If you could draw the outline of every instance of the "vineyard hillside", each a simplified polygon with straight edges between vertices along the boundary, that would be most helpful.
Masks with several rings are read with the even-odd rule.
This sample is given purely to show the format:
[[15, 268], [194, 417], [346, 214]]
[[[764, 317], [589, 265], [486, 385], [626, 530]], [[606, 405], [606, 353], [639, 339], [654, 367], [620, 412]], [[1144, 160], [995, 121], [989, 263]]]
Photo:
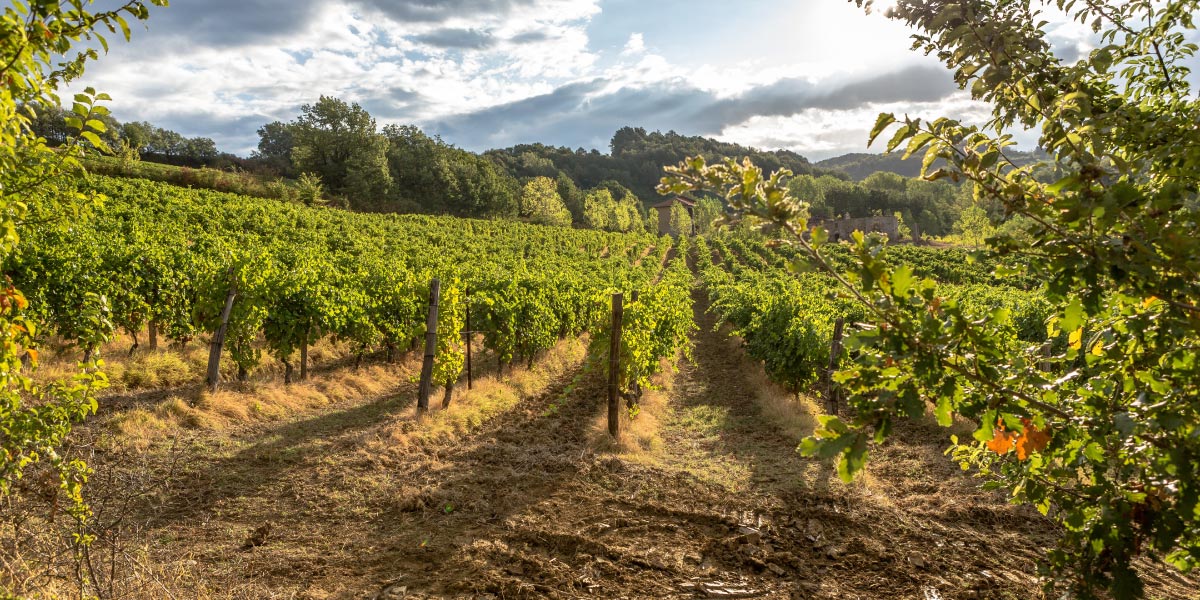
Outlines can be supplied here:
[[[829, 410], [824, 379], [836, 319], [855, 327], [861, 310], [835, 294], [827, 276], [795, 272], [796, 252], [745, 234], [676, 239], [439, 217], [364, 215], [129, 179], [93, 177], [79, 185], [106, 197], [79, 219], [46, 218], [31, 232], [9, 274], [45, 314], [37, 378], [48, 384], [88, 359], [108, 377], [95, 414], [78, 427], [65, 455], [88, 460], [90, 518], [82, 523], [46, 511], [44, 479], [29, 476], [7, 511], [20, 521], [3, 533], [2, 566], [16, 593], [77, 595], [76, 559], [51, 550], [80, 531], [95, 538], [77, 556], [106, 566], [81, 588], [112, 598], [883, 598], [1028, 598], [1040, 587], [1035, 561], [1055, 538], [1055, 525], [1035, 511], [1010, 504], [946, 459], [932, 407], [876, 451], [862, 478], [842, 484], [830, 460], [800, 456], [796, 448]], [[995, 278], [997, 264], [977, 263], [960, 251], [902, 247], [892, 257], [950, 286], [952, 303], [1009, 314], [1013, 339], [1040, 339], [1046, 309], [1033, 281]], [[1193, 583], [1144, 565], [1149, 583], [1163, 597], [1183, 597]], [[428, 408], [419, 406], [424, 381], [434, 388]], [[614, 324], [614, 294], [620, 294], [621, 319]], [[834, 247], [833, 260], [849, 261], [848, 252]], [[217, 376], [207, 369], [216, 351]]]

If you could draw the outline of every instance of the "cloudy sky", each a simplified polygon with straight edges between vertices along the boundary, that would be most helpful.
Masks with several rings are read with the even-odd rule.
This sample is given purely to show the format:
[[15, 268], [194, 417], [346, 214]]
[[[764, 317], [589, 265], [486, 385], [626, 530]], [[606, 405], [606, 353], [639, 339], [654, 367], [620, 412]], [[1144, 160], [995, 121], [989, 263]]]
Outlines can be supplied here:
[[[135, 27], [132, 44], [119, 44], [91, 68], [82, 85], [92, 85], [114, 97], [111, 107], [118, 120], [147, 120], [187, 135], [212, 137], [223, 150], [247, 155], [257, 144], [256, 129], [266, 121], [294, 119], [301, 106], [325, 94], [360, 103], [383, 123], [414, 123], [456, 145], [476, 151], [530, 142], [605, 150], [615, 129], [627, 125], [713, 137], [763, 148], [789, 148], [815, 160], [864, 149], [868, 129], [881, 109], [925, 116], [980, 117], [984, 111], [965, 98], [939, 63], [910, 50], [909, 30], [877, 13], [868, 15], [846, 0], [687, 0], [173, 0], [169, 8], [153, 9], [145, 28]], [[1068, 24], [1057, 25], [1051, 37], [1066, 52], [1085, 49], [1087, 34]]]

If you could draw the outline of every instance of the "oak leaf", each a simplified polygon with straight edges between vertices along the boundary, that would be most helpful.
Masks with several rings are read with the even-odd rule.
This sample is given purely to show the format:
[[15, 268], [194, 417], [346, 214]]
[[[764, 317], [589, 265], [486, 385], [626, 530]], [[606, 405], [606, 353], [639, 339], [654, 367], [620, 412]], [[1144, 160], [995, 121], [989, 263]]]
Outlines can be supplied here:
[[1047, 430], [1039, 429], [1028, 419], [1022, 419], [1022, 423], [1024, 427], [1023, 433], [1017, 438], [1015, 447], [1017, 452], [1018, 459], [1025, 460], [1033, 453], [1043, 450], [1048, 444], [1051, 438], [1050, 434]]
[[988, 449], [1000, 455], [1008, 453], [1013, 447], [1013, 440], [1015, 434], [1005, 431], [1002, 424], [999, 424], [994, 433], [994, 437], [986, 444]]

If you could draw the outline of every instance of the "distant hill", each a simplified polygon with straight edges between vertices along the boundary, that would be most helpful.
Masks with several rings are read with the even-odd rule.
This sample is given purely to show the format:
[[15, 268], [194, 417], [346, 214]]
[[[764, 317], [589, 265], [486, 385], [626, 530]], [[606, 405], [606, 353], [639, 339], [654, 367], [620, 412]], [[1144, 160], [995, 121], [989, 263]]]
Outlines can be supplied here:
[[[859, 182], [875, 172], [889, 172], [910, 178], [919, 176], [923, 157], [920, 153], [902, 161], [903, 152], [889, 154], [852, 153], [831, 158], [815, 163], [814, 166], [821, 169], [841, 172]], [[1019, 165], [1046, 159], [1047, 155], [1040, 151], [1031, 152], [1011, 151], [1008, 155]]]
[[540, 143], [519, 145], [503, 149], [490, 150], [484, 154], [503, 166], [513, 176], [521, 180], [536, 176], [556, 177], [560, 173], [567, 175], [580, 189], [618, 185], [630, 190], [647, 205], [657, 202], [658, 195], [655, 189], [663, 176], [665, 166], [673, 166], [689, 156], [703, 156], [711, 162], [726, 158], [740, 159], [748, 157], [768, 174], [785, 167], [795, 174], [820, 174], [805, 157], [788, 150], [766, 151], [698, 136], [686, 136], [672, 131], [664, 133], [657, 131], [649, 132], [642, 128], [624, 127], [615, 133], [610, 144], [610, 153], [548, 146]]

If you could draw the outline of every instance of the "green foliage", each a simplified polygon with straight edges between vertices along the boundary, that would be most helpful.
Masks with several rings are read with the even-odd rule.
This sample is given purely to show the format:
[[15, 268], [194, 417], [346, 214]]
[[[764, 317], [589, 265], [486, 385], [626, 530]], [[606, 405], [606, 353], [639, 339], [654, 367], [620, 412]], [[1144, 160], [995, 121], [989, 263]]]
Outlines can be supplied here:
[[920, 179], [906, 178], [890, 173], [876, 173], [857, 183], [826, 175], [817, 177], [801, 175], [788, 181], [790, 195], [804, 202], [811, 217], [827, 219], [846, 216], [857, 217], [901, 213], [908, 225], [925, 234], [942, 235], [949, 233], [958, 216], [962, 202], [957, 187], [946, 181], [931, 182]]
[[333, 193], [349, 195], [355, 198], [367, 199], [385, 195], [392, 182], [387, 166], [388, 141], [377, 132], [375, 120], [357, 104], [350, 104], [335, 98], [322, 96], [315, 104], [301, 106], [301, 116], [289, 126], [293, 143], [292, 161], [297, 171], [317, 174]]
[[701, 235], [709, 234], [715, 231], [714, 224], [724, 211], [724, 207], [720, 200], [705, 197], [698, 200], [693, 210], [693, 221], [696, 234]]
[[292, 175], [292, 154], [295, 143], [291, 124], [275, 121], [264, 125], [257, 130], [260, 138], [258, 147], [253, 156], [262, 161], [271, 169], [281, 175]]
[[896, 212], [892, 214], [897, 219], [897, 230], [900, 240], [906, 241], [912, 239], [912, 229], [908, 226], [902, 212]]
[[[325, 336], [336, 336], [362, 354], [381, 345], [393, 353], [424, 336], [428, 282], [435, 275], [443, 280], [442, 343], [440, 377], [457, 377], [462, 348], [453, 332], [461, 331], [469, 288], [474, 327], [485, 332], [485, 343], [506, 361], [531, 360], [563, 337], [580, 334], [596, 323], [605, 309], [597, 291], [646, 285], [654, 278], [669, 246], [651, 237], [533, 226], [508, 221], [477, 221], [413, 216], [389, 218], [327, 210], [154, 183], [93, 177], [78, 182], [82, 189], [110, 197], [105, 209], [77, 223], [43, 219], [29, 236], [36, 241], [13, 262], [12, 277], [37, 300], [48, 323], [41, 335], [56, 335], [83, 345], [95, 345], [117, 326], [136, 331], [153, 319], [170, 339], [182, 340], [216, 331], [229, 290], [236, 291], [226, 342], [236, 365], [248, 375], [263, 349], [290, 363], [298, 349]], [[651, 245], [657, 252], [634, 266]], [[543, 187], [553, 193], [553, 181], [546, 179]]]
[[954, 226], [954, 232], [963, 244], [972, 248], [978, 248], [984, 245], [987, 239], [994, 235], [995, 229], [984, 209], [978, 206], [969, 206], [962, 211], [959, 219]]
[[676, 249], [677, 255], [668, 266], [657, 284], [640, 293], [636, 302], [631, 299], [624, 307], [618, 380], [618, 385], [624, 390], [636, 385], [639, 389], [651, 387], [650, 378], [661, 370], [661, 360], [672, 358], [681, 350], [690, 356], [690, 336], [696, 330], [692, 310], [691, 292], [695, 277], [686, 265], [687, 244], [683, 243]]
[[[946, 60], [960, 86], [993, 106], [992, 119], [981, 128], [942, 118], [931, 122], [881, 115], [870, 137], [891, 131], [887, 147], [922, 156], [926, 178], [968, 181], [978, 197], [1024, 219], [1025, 237], [1001, 235], [990, 240], [993, 253], [1021, 257], [999, 273], [1042, 280], [1041, 295], [1049, 348], [1008, 310], [984, 305], [888, 261], [879, 240], [856, 235], [852, 268], [844, 275], [830, 265], [819, 230], [807, 242], [801, 207], [777, 180], [748, 165], [685, 162], [663, 188], [672, 194], [691, 189], [720, 191], [740, 215], [797, 244], [869, 312], [870, 327], [855, 333], [846, 344], [853, 359], [837, 376], [855, 410], [850, 420], [831, 419], [802, 447], [806, 453], [839, 458], [839, 473], [847, 479], [863, 468], [870, 438], [885, 440], [897, 419], [919, 417], [931, 403], [941, 424], [948, 426], [956, 413], [979, 423], [972, 440], [954, 441], [953, 456], [1019, 501], [1032, 505], [1060, 523], [1060, 539], [1044, 564], [1049, 591], [1057, 596], [1135, 598], [1144, 593], [1135, 557], [1149, 555], [1186, 571], [1200, 564], [1200, 435], [1198, 268], [1200, 264], [1197, 158], [1187, 149], [1197, 144], [1200, 103], [1190, 93], [1184, 64], [1198, 49], [1187, 40], [1198, 2], [1056, 3], [1099, 33], [1101, 45], [1077, 62], [1057, 58], [1027, 3], [1003, 1], [943, 5], [901, 0], [892, 14], [920, 30], [915, 45]], [[1008, 128], [1035, 128], [1057, 168], [1039, 170], [1007, 159]]]
[[[40, 106], [62, 110], [57, 86], [81, 75], [88, 60], [97, 58], [96, 46], [107, 48], [107, 39], [97, 31], [102, 28], [129, 38], [127, 18], [144, 19], [148, 14], [147, 3], [132, 0], [111, 11], [89, 13], [81, 2], [15, 0], [0, 12], [0, 258], [8, 266], [21, 251], [37, 251], [60, 256], [62, 265], [69, 262], [70, 249], [47, 250], [21, 238], [29, 231], [28, 219], [52, 215], [64, 221], [77, 217], [82, 205], [99, 200], [99, 196], [78, 194], [71, 188], [70, 177], [80, 169], [79, 159], [86, 150], [105, 150], [106, 109], [97, 103], [110, 98], [89, 88], [75, 95], [64, 120], [63, 147], [56, 153], [32, 130]], [[84, 463], [66, 460], [56, 452], [71, 430], [71, 424], [96, 410], [94, 393], [106, 383], [97, 354], [91, 351], [75, 377], [42, 386], [32, 383], [28, 369], [37, 367], [37, 343], [45, 337], [40, 316], [53, 309], [69, 319], [70, 339], [94, 350], [113, 330], [104, 295], [59, 278], [72, 288], [63, 294], [78, 304], [67, 307], [31, 306], [23, 293], [9, 281], [0, 286], [0, 432], [0, 495], [8, 495], [30, 465], [45, 460], [56, 470], [66, 510], [81, 520], [88, 516], [80, 493], [88, 472]], [[75, 255], [89, 261], [95, 256], [83, 250]], [[72, 47], [81, 43], [89, 49], [72, 54]], [[96, 263], [83, 263], [74, 268], [84, 270]], [[29, 366], [22, 365], [22, 357], [28, 357]], [[166, 1], [152, 0], [152, 4], [165, 5]]]
[[417, 212], [472, 217], [517, 217], [521, 190], [516, 180], [488, 159], [449, 145], [438, 138], [430, 138], [414, 126], [389, 125], [382, 130], [387, 140], [387, 166], [394, 184], [385, 203], [371, 198], [355, 198], [354, 206], [380, 211]]
[[[902, 151], [888, 154], [860, 153], [851, 153], [823, 160], [814, 164], [815, 167], [847, 176], [852, 180], [860, 181], [878, 172], [894, 173], [905, 178], [920, 178], [922, 170], [922, 162], [921, 157], [906, 155]], [[1035, 164], [1046, 159], [1046, 154], [1036, 150], [1032, 152], [1012, 151], [1010, 157], [1017, 165]], [[945, 166], [941, 163], [934, 163], [936, 167]]]
[[688, 210], [683, 204], [677, 202], [672, 204], [670, 208], [669, 227], [670, 233], [677, 236], [684, 235], [689, 235], [693, 233], [693, 225], [691, 216]]
[[618, 202], [616, 212], [620, 216], [615, 219], [616, 224], [615, 231], [628, 232], [641, 232], [645, 231], [645, 220], [642, 213], [641, 206], [641, 202], [630, 191], [623, 195], [622, 199]]
[[[686, 136], [673, 132], [647, 131], [643, 128], [623, 127], [612, 136], [609, 153], [579, 148], [553, 147], [542, 144], [523, 144], [508, 148], [489, 151], [485, 154], [514, 176], [522, 179], [535, 176], [551, 176], [561, 173], [572, 179], [577, 186], [585, 189], [608, 188], [614, 197], [621, 198], [626, 190], [643, 199], [655, 197], [655, 187], [663, 173], [663, 165], [673, 164], [689, 156], [700, 155], [710, 159], [750, 156], [755, 163], [770, 169], [786, 168], [797, 173], [811, 173], [814, 169], [806, 159], [792, 151], [763, 151], [699, 136]], [[564, 198], [579, 223], [582, 218], [564, 193]]]
[[545, 225], [567, 226], [571, 225], [571, 215], [558, 193], [558, 187], [553, 179], [546, 177], [536, 177], [526, 183], [522, 192], [520, 204], [520, 215], [530, 222]]
[[315, 173], [301, 173], [297, 181], [295, 193], [299, 201], [308, 206], [313, 206], [323, 204], [327, 201], [323, 196], [324, 194], [324, 188], [320, 176]]
[[464, 296], [460, 281], [455, 279], [441, 283], [438, 317], [438, 327], [439, 335], [432, 378], [433, 382], [449, 387], [459, 379], [465, 368], [465, 348], [463, 336], [456, 334], [465, 328], [465, 320], [467, 300]]
[[612, 219], [615, 207], [615, 203], [611, 193], [606, 189], [600, 188], [588, 192], [585, 197], [583, 212], [583, 226], [594, 229], [611, 230], [614, 226]]

